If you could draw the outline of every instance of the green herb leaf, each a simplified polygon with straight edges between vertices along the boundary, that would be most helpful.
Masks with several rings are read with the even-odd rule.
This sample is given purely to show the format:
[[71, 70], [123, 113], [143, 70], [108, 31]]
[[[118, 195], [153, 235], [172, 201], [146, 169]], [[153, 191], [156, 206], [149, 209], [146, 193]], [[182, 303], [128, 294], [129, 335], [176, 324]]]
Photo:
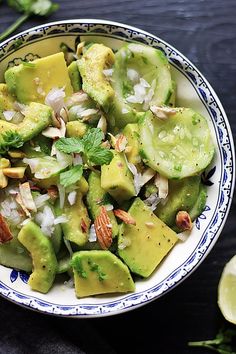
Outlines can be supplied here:
[[217, 334], [215, 339], [193, 342], [189, 342], [188, 345], [192, 347], [202, 347], [210, 349], [220, 354], [236, 354], [231, 345], [232, 342], [232, 338], [236, 336], [236, 330], [232, 329], [227, 329], [225, 330], [221, 329], [218, 334]]
[[21, 136], [17, 131], [13, 131], [9, 130], [2, 134], [2, 138], [0, 142], [0, 153], [3, 154], [13, 147], [16, 148], [21, 148], [19, 147], [23, 146], [24, 142]]
[[60, 184], [61, 184], [65, 187], [67, 187], [73, 184], [74, 184], [81, 179], [83, 172], [83, 166], [81, 165], [77, 165], [71, 168], [67, 171], [60, 173]]
[[104, 134], [100, 128], [91, 128], [91, 129], [87, 131], [85, 135], [83, 136], [82, 140], [84, 144], [85, 150], [89, 151], [91, 149], [100, 145], [104, 137]]
[[9, 6], [13, 8], [17, 11], [23, 14], [10, 26], [0, 35], [0, 41], [1, 41], [6, 38], [11, 34], [32, 15], [39, 16], [47, 16], [49, 15], [58, 9], [58, 5], [49, 0], [8, 0], [7, 2]]
[[56, 141], [55, 146], [58, 150], [68, 154], [73, 153], [79, 153], [84, 151], [84, 146], [83, 141], [79, 138], [74, 137], [70, 138], [61, 138]]
[[96, 165], [100, 165], [109, 164], [113, 157], [113, 155], [111, 151], [107, 149], [100, 146], [96, 147], [94, 147], [90, 149], [87, 153], [87, 156], [90, 162]]

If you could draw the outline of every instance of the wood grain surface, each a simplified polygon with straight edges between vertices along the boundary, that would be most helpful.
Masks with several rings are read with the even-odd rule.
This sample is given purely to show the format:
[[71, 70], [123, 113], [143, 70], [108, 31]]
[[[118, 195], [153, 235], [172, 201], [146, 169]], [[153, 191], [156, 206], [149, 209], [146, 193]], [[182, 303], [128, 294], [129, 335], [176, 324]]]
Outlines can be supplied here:
[[[234, 197], [227, 222], [218, 241], [211, 252], [195, 272], [175, 289], [162, 298], [134, 311], [113, 317], [88, 320], [75, 320], [51, 317], [29, 311], [0, 298], [0, 354], [25, 354], [64, 353], [68, 354], [83, 353], [144, 353], [173, 354], [199, 354], [210, 353], [208, 350], [189, 348], [186, 343], [191, 340], [200, 340], [214, 337], [219, 328], [223, 325], [229, 326], [223, 318], [217, 306], [217, 285], [225, 262], [236, 253], [236, 201]], [[227, 113], [234, 137], [236, 134], [236, 0], [219, 1], [195, 0], [115, 0], [57, 0], [61, 8], [47, 20], [51, 21], [75, 18], [97, 18], [114, 20], [138, 27], [157, 35], [177, 48], [195, 64], [215, 89]], [[0, 32], [4, 30], [18, 15], [3, 2], [0, 6]], [[43, 22], [33, 17], [19, 29], [23, 30]]]

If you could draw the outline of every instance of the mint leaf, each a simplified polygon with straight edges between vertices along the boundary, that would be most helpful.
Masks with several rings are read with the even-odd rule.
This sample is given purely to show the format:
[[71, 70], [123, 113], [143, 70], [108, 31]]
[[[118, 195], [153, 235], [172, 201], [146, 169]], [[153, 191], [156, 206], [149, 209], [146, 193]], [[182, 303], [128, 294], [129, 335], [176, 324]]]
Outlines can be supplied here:
[[87, 156], [90, 162], [96, 165], [100, 165], [109, 164], [113, 157], [113, 155], [111, 151], [105, 148], [98, 146], [99, 147], [94, 147], [90, 149], [87, 153]]
[[73, 184], [74, 184], [81, 179], [83, 172], [83, 166], [81, 165], [77, 165], [67, 170], [69, 171], [62, 172], [60, 175], [60, 184], [61, 184], [65, 187], [67, 187]]
[[84, 145], [82, 139], [74, 137], [70, 138], [61, 138], [56, 141], [55, 146], [58, 150], [68, 154], [73, 153], [79, 153], [84, 151]]
[[84, 146], [87, 151], [91, 149], [100, 145], [104, 137], [104, 134], [100, 128], [92, 128], [86, 132], [82, 139]]

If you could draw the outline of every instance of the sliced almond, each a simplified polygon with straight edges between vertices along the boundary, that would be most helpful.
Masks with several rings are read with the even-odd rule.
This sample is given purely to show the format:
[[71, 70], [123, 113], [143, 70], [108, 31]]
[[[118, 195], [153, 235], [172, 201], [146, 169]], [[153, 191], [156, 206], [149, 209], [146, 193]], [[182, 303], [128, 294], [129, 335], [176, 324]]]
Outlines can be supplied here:
[[103, 205], [100, 210], [100, 214], [97, 217], [94, 222], [95, 230], [97, 237], [99, 243], [102, 249], [107, 249], [111, 246], [112, 242], [112, 230], [111, 226], [110, 228], [111, 222], [106, 209]]
[[33, 211], [36, 212], [37, 210], [37, 209], [32, 196], [29, 182], [25, 182], [25, 183], [19, 185], [19, 189], [21, 198], [24, 205], [29, 211]]
[[124, 136], [126, 135], [120, 134], [119, 134], [116, 140], [115, 145], [115, 149], [117, 152], [121, 152], [124, 151], [128, 142], [126, 137]]
[[20, 194], [18, 193], [16, 196], [15, 201], [16, 199], [16, 201], [21, 207], [23, 211], [27, 217], [31, 218], [31, 214], [27, 208], [26, 207], [22, 199]]
[[2, 170], [4, 175], [11, 178], [15, 179], [19, 179], [23, 178], [25, 173], [26, 167], [11, 167], [9, 168], [5, 168]]
[[77, 46], [76, 52], [76, 56], [78, 56], [78, 57], [83, 54], [83, 49], [85, 44], [84, 40], [83, 42], [80, 42]]
[[120, 209], [118, 209], [114, 210], [114, 212], [115, 216], [122, 220], [125, 224], [127, 224], [136, 225], [136, 221], [135, 220], [129, 213], [125, 211]]
[[2, 215], [0, 213], [0, 243], [5, 243], [9, 241], [13, 238], [13, 236], [7, 223]]
[[156, 106], [154, 105], [150, 107], [150, 109], [154, 115], [160, 119], [168, 119], [169, 116], [177, 113], [177, 109], [165, 106]]
[[176, 216], [176, 224], [179, 229], [183, 231], [190, 230], [191, 230], [193, 226], [191, 218], [187, 211], [179, 211]]

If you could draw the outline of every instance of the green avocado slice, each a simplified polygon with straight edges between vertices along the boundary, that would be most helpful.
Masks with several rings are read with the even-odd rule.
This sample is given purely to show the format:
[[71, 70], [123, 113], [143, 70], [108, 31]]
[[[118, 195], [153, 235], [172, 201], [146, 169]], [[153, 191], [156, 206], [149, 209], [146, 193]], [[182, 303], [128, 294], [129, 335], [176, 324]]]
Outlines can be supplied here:
[[54, 281], [57, 270], [57, 261], [56, 256], [51, 243], [47, 236], [43, 234], [39, 226], [37, 226], [34, 222], [30, 221], [24, 225], [18, 235], [18, 239], [23, 245], [30, 253], [32, 258], [33, 266], [33, 271], [29, 279], [28, 283], [33, 290], [43, 293], [47, 293], [51, 287]]
[[76, 297], [83, 297], [98, 294], [135, 291], [135, 286], [128, 268], [119, 258], [109, 251], [101, 250], [91, 250], [87, 251], [81, 251], [74, 253], [71, 264], [73, 268], [75, 284]]

